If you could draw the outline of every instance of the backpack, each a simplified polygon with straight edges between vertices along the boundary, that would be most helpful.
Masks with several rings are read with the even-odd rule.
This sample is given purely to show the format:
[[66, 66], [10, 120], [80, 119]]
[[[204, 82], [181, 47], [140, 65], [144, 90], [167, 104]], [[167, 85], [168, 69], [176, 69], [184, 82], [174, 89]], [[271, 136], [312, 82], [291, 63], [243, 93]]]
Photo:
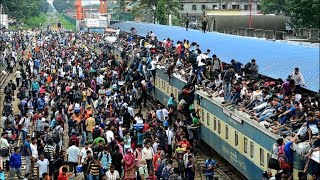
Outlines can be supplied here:
[[100, 128], [98, 127], [94, 127], [93, 134], [92, 132], [93, 136], [94, 137], [99, 137], [101, 133]]
[[[137, 178], [137, 180], [141, 180], [141, 178], [139, 169], [138, 167], [137, 174], [136, 180]], [[143, 167], [143, 172], [146, 173], [145, 167]]]
[[171, 174], [172, 167], [171, 166], [168, 170], [165, 166], [164, 169], [164, 170], [162, 174], [162, 179], [164, 180], [168, 180]]
[[176, 174], [172, 174], [169, 178], [169, 180], [182, 180], [182, 177]]
[[192, 52], [189, 56], [189, 63], [193, 63], [191, 64], [196, 63], [197, 59], [197, 54], [193, 53]]
[[280, 146], [278, 148], [278, 161], [281, 169], [284, 170], [288, 170], [292, 167], [291, 166], [285, 154], [284, 149], [284, 145]]
[[60, 142], [61, 136], [59, 130], [63, 127], [58, 127], [60, 128], [55, 128], [53, 133], [52, 136], [53, 142], [57, 143], [56, 144]]
[[78, 100], [82, 100], [83, 99], [82, 95], [83, 94], [78, 91], [76, 91], [75, 94], [75, 99]]
[[10, 95], [11, 93], [11, 91], [8, 86], [6, 87], [5, 88], [4, 92], [6, 95]]

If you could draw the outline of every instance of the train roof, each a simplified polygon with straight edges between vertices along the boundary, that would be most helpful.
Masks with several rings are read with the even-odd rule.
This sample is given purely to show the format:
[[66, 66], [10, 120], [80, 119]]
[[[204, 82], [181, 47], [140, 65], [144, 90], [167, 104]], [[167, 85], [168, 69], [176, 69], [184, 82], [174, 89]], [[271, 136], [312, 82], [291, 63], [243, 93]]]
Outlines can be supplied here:
[[187, 39], [191, 42], [197, 42], [200, 46], [202, 50], [210, 49], [212, 53], [216, 54], [223, 61], [229, 63], [232, 58], [244, 64], [248, 62], [252, 59], [256, 59], [259, 66], [259, 73], [269, 77], [286, 79], [290, 73], [294, 70], [295, 67], [299, 67], [300, 71], [304, 76], [307, 88], [312, 91], [318, 92], [320, 88], [319, 81], [320, 83], [319, 62], [319, 47], [293, 44], [285, 42], [280, 42], [270, 41], [263, 39], [244, 37], [220, 33], [214, 32], [209, 32], [204, 34], [200, 31], [191, 29], [188, 31], [181, 27], [155, 24], [131, 22], [122, 22], [111, 25], [112, 28], [119, 28], [124, 31], [129, 32], [131, 27], [135, 27], [137, 31], [138, 35], [145, 36], [148, 32], [153, 31], [160, 41], [166, 38], [172, 39], [176, 42], [180, 40]]

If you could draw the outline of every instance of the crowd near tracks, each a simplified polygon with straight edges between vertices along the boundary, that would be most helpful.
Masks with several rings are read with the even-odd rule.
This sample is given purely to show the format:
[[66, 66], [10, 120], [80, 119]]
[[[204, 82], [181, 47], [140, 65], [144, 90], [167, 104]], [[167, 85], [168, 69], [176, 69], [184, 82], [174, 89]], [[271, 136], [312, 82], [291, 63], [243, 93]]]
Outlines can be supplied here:
[[[21, 50], [19, 50], [17, 56], [17, 61], [13, 68], [13, 70], [11, 74], [9, 71], [9, 65], [7, 64], [3, 64], [1, 68], [0, 81], [0, 103], [1, 101], [0, 109], [1, 114], [3, 111], [3, 105], [5, 94], [4, 95], [4, 90], [7, 85], [10, 81], [11, 79], [14, 83], [15, 81], [15, 73], [18, 67], [19, 67], [18, 62], [22, 59], [23, 59]], [[18, 105], [19, 101], [17, 97], [16, 99], [16, 95], [17, 89], [14, 94], [14, 97], [12, 103], [13, 110], [14, 114], [18, 114], [19, 112]], [[21, 136], [14, 142], [15, 143], [10, 145], [11, 153], [15, 152], [14, 151], [14, 147], [19, 147], [23, 146], [23, 142], [22, 141]], [[22, 164], [21, 168], [23, 177], [26, 174], [25, 169], [26, 171], [26, 160], [24, 156], [22, 156]], [[34, 130], [34, 126], [32, 123], [29, 127], [28, 136], [29, 134], [32, 138], [34, 134], [33, 128]], [[0, 118], [0, 133], [4, 132], [2, 118]], [[33, 170], [30, 171], [35, 175], [37, 175], [38, 167], [35, 165]], [[6, 179], [10, 179], [10, 171], [4, 171], [4, 172]], [[25, 51], [26, 52], [27, 52], [32, 49], [29, 45]], [[9, 58], [11, 54], [11, 49], [7, 54], [7, 58]], [[13, 180], [14, 180], [18, 179], [17, 175]]]

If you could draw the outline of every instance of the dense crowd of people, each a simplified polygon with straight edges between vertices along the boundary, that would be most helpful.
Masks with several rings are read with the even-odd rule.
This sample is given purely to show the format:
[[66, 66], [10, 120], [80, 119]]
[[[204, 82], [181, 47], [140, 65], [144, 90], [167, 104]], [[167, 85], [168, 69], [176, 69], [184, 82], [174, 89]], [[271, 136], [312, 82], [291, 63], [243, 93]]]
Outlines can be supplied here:
[[[199, 110], [192, 106], [196, 90], [201, 89], [214, 98], [224, 98], [223, 106], [246, 112], [255, 120], [261, 123], [273, 132], [289, 138], [291, 143], [309, 141], [313, 145], [306, 156], [307, 160], [313, 151], [319, 151], [319, 96], [311, 93], [306, 94], [302, 88], [305, 84], [303, 76], [297, 67], [288, 77], [287, 81], [269, 79], [259, 75], [258, 60], [253, 59], [245, 65], [232, 59], [230, 64], [224, 63], [208, 50], [203, 53], [199, 44], [184, 39], [175, 44], [170, 38], [160, 41], [152, 30], [145, 38], [137, 36], [137, 31], [133, 28], [129, 34], [124, 34], [117, 31], [117, 41], [112, 43], [108, 42], [108, 34], [67, 33], [62, 31], [39, 31], [31, 35], [29, 33], [21, 34], [14, 40], [16, 51], [22, 49], [22, 58], [12, 60], [17, 64], [14, 72], [15, 82], [10, 81], [4, 90], [3, 131], [0, 141], [0, 171], [10, 171], [10, 178], [18, 175], [19, 179], [51, 179], [63, 180], [80, 176], [87, 180], [104, 179], [112, 180], [121, 179], [130, 180], [137, 179], [150, 180], [161, 179], [181, 179], [194, 180], [196, 175], [196, 164], [195, 147], [199, 142], [198, 131], [200, 124]], [[148, 104], [147, 99], [153, 97], [155, 72], [157, 68], [164, 69], [170, 78], [175, 73], [188, 81], [178, 97], [171, 96], [167, 104], [158, 104], [154, 107]], [[274, 158], [282, 168], [282, 173], [290, 178], [293, 162], [292, 153], [280, 139], [274, 149]], [[211, 158], [201, 163], [205, 178], [209, 180], [214, 179], [214, 170], [219, 164]], [[26, 174], [22, 175], [21, 156], [25, 156], [26, 166]], [[10, 152], [11, 146], [21, 137], [22, 147], [14, 147], [14, 152]], [[311, 174], [319, 176], [312, 165]], [[29, 43], [31, 51], [25, 47]], [[39, 171], [34, 171], [35, 166]]]
[[[134, 52], [139, 45], [132, 47], [134, 43], [140, 44], [133, 38], [129, 39], [121, 37], [119, 41], [123, 50], [120, 54], [119, 59], [112, 46], [105, 41], [107, 35], [102, 35], [81, 33], [77, 34], [61, 32], [45, 31], [38, 31], [32, 35], [27, 33], [22, 35], [30, 45], [30, 49], [22, 49], [22, 57], [16, 64], [14, 73], [15, 81], [9, 81], [4, 90], [5, 96], [2, 120], [3, 124], [3, 131], [0, 141], [1, 174], [7, 171], [11, 179], [17, 175], [19, 179], [48, 179], [52, 178], [60, 180], [79, 177], [86, 179], [161, 179], [194, 179], [196, 170], [194, 148], [192, 142], [192, 131], [182, 120], [178, 121], [173, 119], [178, 116], [174, 113], [175, 104], [173, 96], [168, 105], [147, 106], [146, 98], [152, 94], [156, 61], [152, 58], [148, 47], [139, 52], [141, 56], [128, 59], [129, 52]], [[204, 166], [208, 178], [213, 178], [216, 161], [209, 160]], [[22, 174], [22, 156], [26, 159], [25, 174]], [[21, 136], [21, 147], [14, 147], [11, 153], [11, 147], [16, 145]], [[156, 36], [149, 36], [150, 41], [154, 41]], [[16, 41], [17, 44], [28, 44], [21, 41]]]

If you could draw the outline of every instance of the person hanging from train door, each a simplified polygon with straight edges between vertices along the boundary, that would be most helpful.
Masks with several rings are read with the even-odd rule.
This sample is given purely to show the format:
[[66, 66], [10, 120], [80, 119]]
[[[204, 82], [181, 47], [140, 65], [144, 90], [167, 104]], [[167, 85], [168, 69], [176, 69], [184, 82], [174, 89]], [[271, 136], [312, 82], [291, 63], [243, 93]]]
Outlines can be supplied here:
[[208, 20], [205, 14], [202, 18], [202, 33], [206, 33], [207, 24]]

